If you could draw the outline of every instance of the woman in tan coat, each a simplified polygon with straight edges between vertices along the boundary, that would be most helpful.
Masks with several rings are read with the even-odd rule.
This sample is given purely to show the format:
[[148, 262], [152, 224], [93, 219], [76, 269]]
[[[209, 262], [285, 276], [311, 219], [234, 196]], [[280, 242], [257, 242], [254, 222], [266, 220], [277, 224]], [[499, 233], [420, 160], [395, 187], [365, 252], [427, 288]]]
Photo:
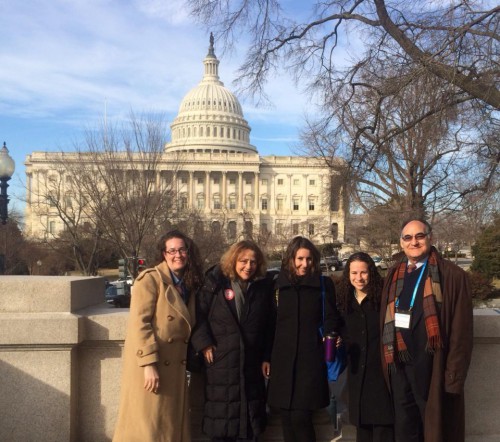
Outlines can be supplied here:
[[123, 372], [121, 398], [118, 419], [113, 440], [117, 442], [190, 442], [186, 369], [187, 350], [190, 334], [195, 321], [195, 294], [204, 279], [198, 250], [192, 240], [179, 231], [174, 230], [163, 236], [158, 244], [162, 262], [156, 267], [143, 271], [134, 282], [127, 333], [123, 355]]

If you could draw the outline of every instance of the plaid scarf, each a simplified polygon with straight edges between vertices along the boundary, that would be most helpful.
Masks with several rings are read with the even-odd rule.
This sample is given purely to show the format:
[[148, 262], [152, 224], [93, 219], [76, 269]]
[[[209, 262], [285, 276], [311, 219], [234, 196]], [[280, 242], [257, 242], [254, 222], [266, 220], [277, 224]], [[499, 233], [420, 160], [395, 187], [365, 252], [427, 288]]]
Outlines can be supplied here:
[[[389, 369], [395, 365], [395, 348], [397, 352], [397, 358], [399, 362], [406, 362], [411, 358], [401, 333], [395, 326], [395, 301], [399, 296], [403, 288], [404, 278], [407, 266], [407, 259], [405, 258], [399, 265], [393, 275], [389, 289], [387, 306], [384, 323], [383, 334], [384, 364]], [[437, 251], [432, 247], [427, 263], [428, 267], [428, 275], [424, 283], [423, 298], [423, 311], [427, 336], [426, 351], [432, 353], [442, 346], [436, 303], [442, 303], [442, 295], [439, 274], [437, 264]]]

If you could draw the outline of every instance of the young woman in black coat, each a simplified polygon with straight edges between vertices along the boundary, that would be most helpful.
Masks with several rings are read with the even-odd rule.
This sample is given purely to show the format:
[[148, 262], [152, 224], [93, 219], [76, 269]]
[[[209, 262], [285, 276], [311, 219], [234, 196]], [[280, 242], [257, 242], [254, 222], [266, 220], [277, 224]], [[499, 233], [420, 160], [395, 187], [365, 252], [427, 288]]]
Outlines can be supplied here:
[[264, 430], [266, 423], [265, 394], [265, 382], [261, 367], [264, 361], [269, 361], [270, 351], [274, 329], [272, 281], [265, 278], [265, 261], [262, 253], [256, 244], [250, 241], [241, 241], [232, 246], [221, 259], [220, 265], [216, 266], [208, 271], [204, 285], [198, 296], [197, 303], [197, 321], [191, 340], [194, 349], [204, 355], [207, 376], [206, 389], [206, 400], [202, 427], [205, 434], [211, 437], [213, 441], [254, 441]]
[[388, 391], [383, 377], [380, 350], [380, 303], [383, 280], [378, 271], [372, 258], [366, 253], [360, 252], [350, 256], [345, 266], [342, 277], [337, 286], [337, 293], [338, 307], [343, 318], [344, 325], [341, 332], [347, 351], [348, 362], [347, 367], [347, 384], [349, 396], [349, 415], [351, 423], [357, 427], [357, 442], [390, 442], [394, 440], [392, 407]]
[[296, 237], [289, 243], [275, 287], [275, 295], [277, 306], [276, 328], [270, 367], [264, 364], [265, 375], [269, 376], [268, 404], [281, 412], [284, 442], [312, 442], [316, 440], [312, 417], [313, 410], [326, 407], [329, 403], [329, 392], [327, 378], [327, 373], [320, 327], [324, 325], [324, 333], [336, 332], [340, 327], [340, 318], [336, 306], [334, 287], [330, 278], [323, 278], [324, 303], [322, 297], [322, 286], [320, 266], [320, 254], [314, 245], [306, 238]]

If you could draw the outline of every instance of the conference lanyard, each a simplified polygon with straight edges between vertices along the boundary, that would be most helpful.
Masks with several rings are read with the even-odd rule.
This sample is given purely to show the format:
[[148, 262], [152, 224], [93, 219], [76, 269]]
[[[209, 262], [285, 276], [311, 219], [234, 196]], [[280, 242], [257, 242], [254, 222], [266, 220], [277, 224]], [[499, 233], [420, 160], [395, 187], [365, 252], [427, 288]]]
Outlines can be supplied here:
[[[422, 265], [420, 274], [414, 288], [412, 297], [409, 309], [409, 311], [411, 311], [413, 307], [418, 289], [427, 264], [427, 261]], [[399, 304], [399, 298], [398, 296], [395, 303], [395, 307], [398, 308]]]

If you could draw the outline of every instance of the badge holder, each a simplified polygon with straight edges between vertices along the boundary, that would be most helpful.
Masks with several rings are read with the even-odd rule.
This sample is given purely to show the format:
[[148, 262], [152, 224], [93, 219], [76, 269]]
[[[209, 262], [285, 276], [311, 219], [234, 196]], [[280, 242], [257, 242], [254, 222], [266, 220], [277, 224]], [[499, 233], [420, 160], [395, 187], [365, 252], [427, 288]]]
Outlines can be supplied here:
[[410, 328], [411, 320], [411, 310], [399, 310], [395, 312], [395, 327], [399, 328], [408, 329]]

